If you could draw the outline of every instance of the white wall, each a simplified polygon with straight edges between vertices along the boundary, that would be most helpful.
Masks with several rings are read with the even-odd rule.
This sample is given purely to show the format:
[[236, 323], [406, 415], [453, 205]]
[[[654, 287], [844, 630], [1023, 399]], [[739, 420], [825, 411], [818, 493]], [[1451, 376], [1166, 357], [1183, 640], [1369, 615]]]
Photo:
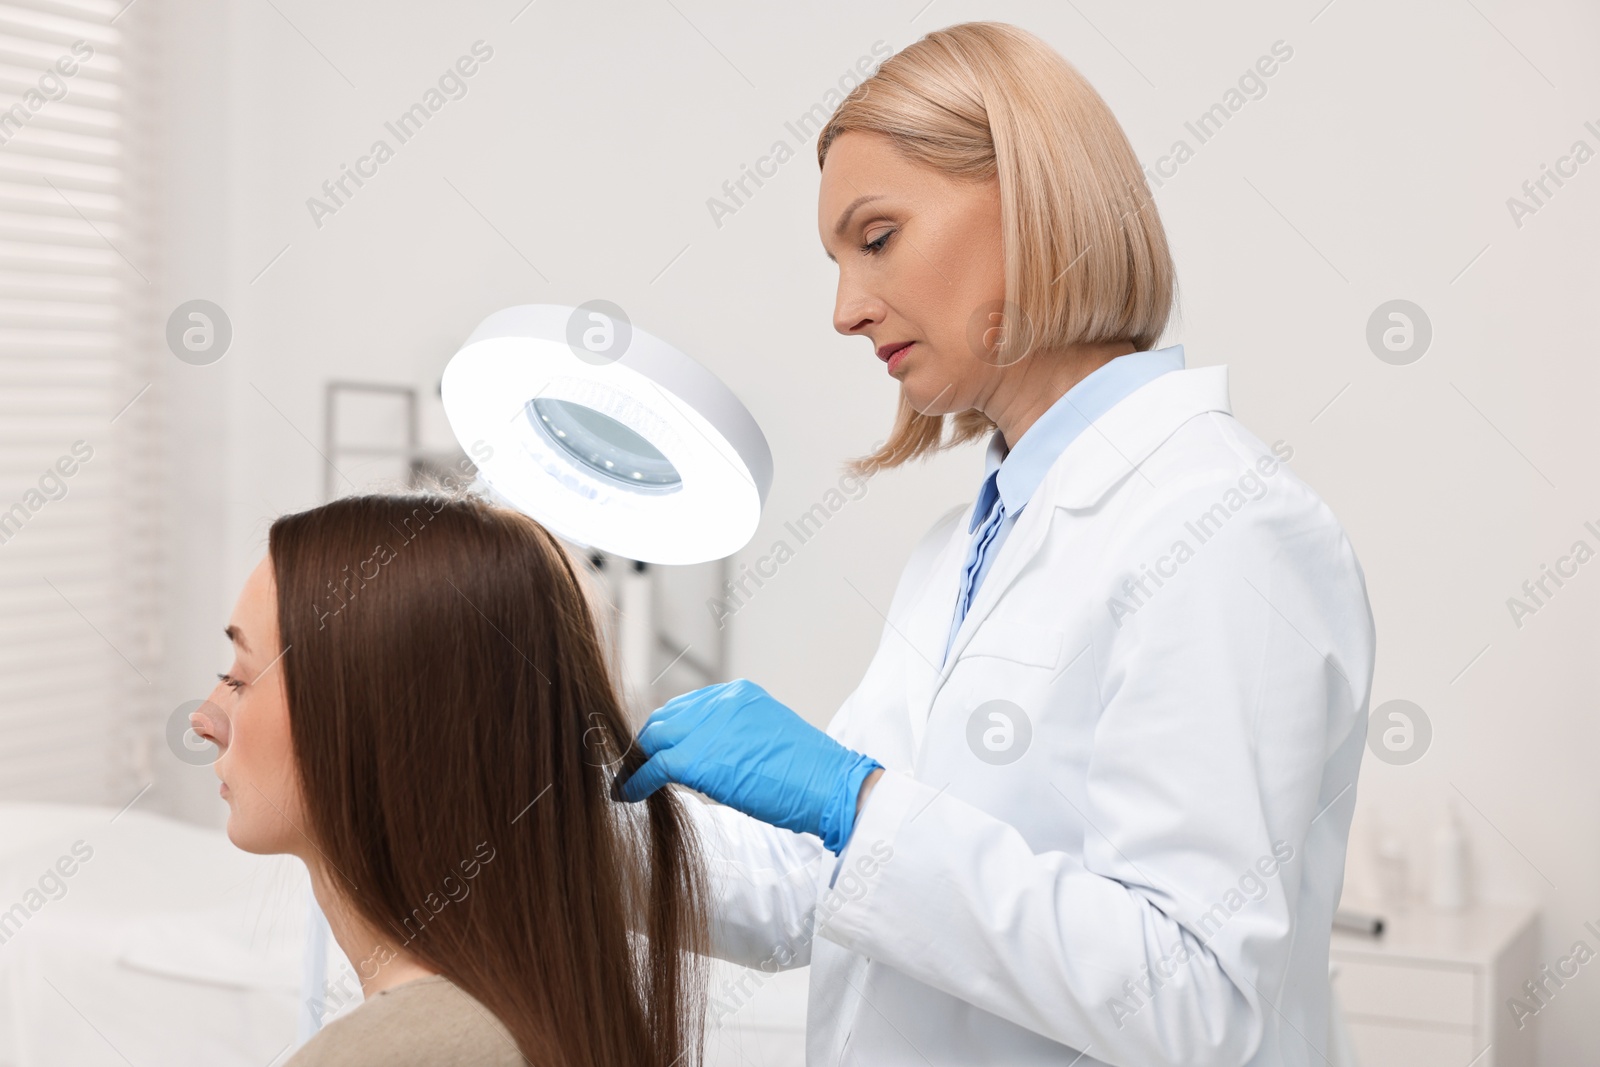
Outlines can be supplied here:
[[[1600, 14], [1576, 3], [1206, 5], [993, 3], [753, 5], [711, 2], [394, 4], [168, 0], [166, 306], [204, 295], [229, 311], [234, 348], [214, 367], [171, 366], [161, 381], [173, 419], [169, 704], [204, 694], [225, 656], [218, 630], [275, 514], [319, 500], [322, 383], [331, 376], [431, 384], [455, 346], [484, 314], [515, 302], [610, 300], [714, 369], [749, 405], [770, 438], [777, 470], [764, 525], [741, 560], [754, 561], [889, 427], [896, 388], [864, 343], [837, 337], [830, 324], [835, 273], [817, 242], [813, 150], [785, 128], [880, 40], [897, 50], [931, 28], [976, 17], [1009, 20], [1043, 35], [1073, 61], [1111, 103], [1145, 163], [1152, 164], [1278, 40], [1294, 55], [1156, 194], [1180, 265], [1183, 316], [1164, 343], [1184, 342], [1191, 365], [1229, 364], [1236, 414], [1263, 439], [1291, 442], [1295, 466], [1344, 520], [1365, 568], [1381, 640], [1373, 703], [1404, 697], [1424, 706], [1436, 731], [1431, 752], [1410, 767], [1368, 760], [1361, 781], [1350, 877], [1360, 886], [1369, 836], [1381, 818], [1410, 840], [1419, 859], [1448, 797], [1464, 797], [1477, 874], [1486, 897], [1544, 903], [1543, 960], [1566, 952], [1600, 897], [1600, 811], [1593, 644], [1600, 564], [1588, 566], [1519, 630], [1508, 615], [1507, 596], [1600, 523], [1591, 463], [1595, 372], [1586, 316], [1595, 295], [1600, 163], [1591, 162], [1518, 228], [1505, 201], [1580, 138], [1600, 148], [1594, 49]], [[735, 617], [734, 672], [754, 678], [817, 722], [826, 721], [865, 668], [905, 552], [934, 516], [975, 492], [982, 454], [977, 447], [874, 480]], [[494, 56], [338, 213], [315, 226], [304, 202], [358, 155], [480, 38]], [[1597, 1041], [1600, 977], [1574, 981], [1537, 1020], [1545, 1064], [1568, 1063]], [[1369, 314], [1394, 297], [1421, 304], [1434, 324], [1432, 349], [1409, 367], [1380, 363], [1363, 340]], [[743, 208], [716, 226], [705, 202], [781, 137], [800, 150]], [[202, 821], [219, 821], [209, 770], [171, 769], [153, 803]]]

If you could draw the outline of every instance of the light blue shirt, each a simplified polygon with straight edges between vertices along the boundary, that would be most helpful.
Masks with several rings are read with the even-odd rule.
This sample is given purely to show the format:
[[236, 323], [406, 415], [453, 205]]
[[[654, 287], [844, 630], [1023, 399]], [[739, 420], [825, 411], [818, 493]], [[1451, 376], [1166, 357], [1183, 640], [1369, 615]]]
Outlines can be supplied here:
[[985, 476], [968, 530], [973, 536], [962, 572], [962, 581], [946, 645], [945, 657], [991, 565], [1017, 519], [1051, 466], [1084, 429], [1132, 392], [1165, 373], [1185, 368], [1182, 344], [1160, 349], [1126, 354], [1114, 358], [1075, 384], [1031, 425], [1008, 452], [998, 429], [989, 438]]

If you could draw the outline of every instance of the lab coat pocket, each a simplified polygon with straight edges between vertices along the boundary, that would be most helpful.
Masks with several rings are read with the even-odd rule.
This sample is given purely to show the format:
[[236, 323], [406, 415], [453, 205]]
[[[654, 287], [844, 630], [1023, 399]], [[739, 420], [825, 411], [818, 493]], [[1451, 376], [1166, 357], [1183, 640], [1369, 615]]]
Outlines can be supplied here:
[[992, 657], [1016, 663], [1053, 670], [1058, 666], [1064, 639], [1062, 630], [1047, 627], [1021, 624], [1009, 620], [990, 618], [983, 622], [962, 651], [961, 658]]
[[929, 737], [922, 750], [919, 766], [928, 780], [943, 784], [975, 774], [982, 778], [1008, 779], [1024, 757], [1039, 758], [1041, 754], [1033, 751], [1042, 741], [1047, 754], [1055, 740], [1045, 735], [1054, 731], [1054, 689], [1067, 662], [1065, 630], [995, 614], [984, 620], [966, 644], [934, 702], [929, 721]]

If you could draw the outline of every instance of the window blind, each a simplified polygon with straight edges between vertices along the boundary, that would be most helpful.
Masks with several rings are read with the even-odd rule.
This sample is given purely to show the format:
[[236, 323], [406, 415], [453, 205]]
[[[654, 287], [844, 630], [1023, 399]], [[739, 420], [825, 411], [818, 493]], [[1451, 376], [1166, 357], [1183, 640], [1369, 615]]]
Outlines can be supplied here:
[[0, 798], [124, 804], [148, 781], [152, 743], [158, 743], [162, 717], [156, 705], [159, 484], [154, 449], [160, 388], [153, 388], [155, 344], [147, 159], [151, 156], [149, 46], [141, 11], [124, 0], [37, 0], [0, 4]]

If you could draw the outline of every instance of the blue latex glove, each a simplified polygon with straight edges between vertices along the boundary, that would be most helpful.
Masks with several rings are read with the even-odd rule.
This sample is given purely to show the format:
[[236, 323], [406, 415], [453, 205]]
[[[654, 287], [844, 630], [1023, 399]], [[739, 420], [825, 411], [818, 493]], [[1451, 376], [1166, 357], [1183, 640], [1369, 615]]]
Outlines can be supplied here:
[[680, 694], [652, 713], [638, 734], [638, 745], [650, 759], [619, 788], [620, 798], [632, 802], [640, 801], [670, 781], [686, 785], [718, 801], [772, 825], [820, 836], [826, 848], [838, 855], [851, 833], [861, 783], [880, 763], [842, 745], [751, 682], [741, 678]]

